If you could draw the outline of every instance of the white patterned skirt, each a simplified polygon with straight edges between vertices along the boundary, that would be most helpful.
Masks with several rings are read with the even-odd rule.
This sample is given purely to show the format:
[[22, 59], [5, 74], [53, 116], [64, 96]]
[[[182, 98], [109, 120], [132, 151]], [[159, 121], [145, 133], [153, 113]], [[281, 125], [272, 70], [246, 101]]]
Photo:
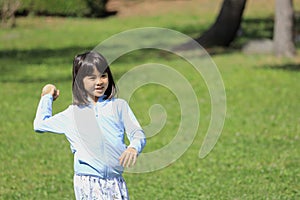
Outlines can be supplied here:
[[99, 178], [99, 177], [84, 175], [74, 175], [74, 188], [76, 200], [129, 200], [127, 187], [125, 181], [122, 177], [118, 177], [106, 179]]

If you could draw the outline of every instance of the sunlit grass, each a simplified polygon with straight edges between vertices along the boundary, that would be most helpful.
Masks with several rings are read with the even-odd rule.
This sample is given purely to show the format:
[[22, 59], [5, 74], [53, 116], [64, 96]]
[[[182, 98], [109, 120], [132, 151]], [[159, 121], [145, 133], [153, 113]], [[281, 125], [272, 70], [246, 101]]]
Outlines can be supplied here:
[[[172, 56], [163, 56], [154, 52], [134, 52], [119, 59], [111, 67], [117, 82], [128, 70], [142, 64], [155, 62], [170, 66], [180, 72], [190, 83], [196, 92], [201, 114], [198, 133], [192, 144], [181, 158], [166, 168], [154, 172], [141, 174], [125, 174], [131, 199], [283, 199], [299, 199], [299, 165], [300, 153], [299, 144], [300, 124], [299, 109], [300, 90], [299, 55], [292, 59], [275, 58], [271, 55], [246, 55], [234, 49], [211, 50], [211, 57], [218, 67], [223, 79], [227, 97], [227, 111], [224, 129], [213, 151], [204, 159], [199, 159], [198, 154], [210, 121], [210, 97], [202, 77], [184, 61]], [[147, 26], [157, 26], [175, 29], [192, 36], [204, 30], [214, 19], [212, 15], [202, 22], [200, 16], [192, 12], [184, 18], [177, 18], [175, 14], [152, 16], [99, 19], [51, 18], [18, 18], [17, 28], [10, 30], [0, 30], [0, 82], [1, 86], [0, 93], [2, 99], [0, 103], [0, 158], [2, 162], [0, 169], [0, 199], [74, 199], [72, 181], [73, 171], [71, 150], [64, 136], [45, 133], [41, 135], [33, 132], [32, 123], [42, 86], [47, 83], [54, 83], [61, 91], [61, 96], [54, 104], [54, 113], [64, 110], [72, 102], [71, 87], [71, 68], [74, 55], [93, 48], [105, 39], [116, 33], [132, 28]], [[129, 103], [143, 126], [149, 123], [148, 109], [155, 103], [163, 105], [168, 115], [168, 120], [162, 132], [149, 139], [144, 152], [150, 152], [163, 146], [170, 142], [176, 133], [180, 116], [178, 103], [175, 96], [167, 88], [148, 85], [137, 90]], [[268, 25], [269, 13], [262, 15], [261, 27], [249, 23], [255, 14], [249, 7], [246, 19], [245, 26], [247, 34], [257, 27], [259, 36], [270, 36], [270, 30], [266, 29]], [[239, 39], [244, 41], [254, 35], [249, 34]]]

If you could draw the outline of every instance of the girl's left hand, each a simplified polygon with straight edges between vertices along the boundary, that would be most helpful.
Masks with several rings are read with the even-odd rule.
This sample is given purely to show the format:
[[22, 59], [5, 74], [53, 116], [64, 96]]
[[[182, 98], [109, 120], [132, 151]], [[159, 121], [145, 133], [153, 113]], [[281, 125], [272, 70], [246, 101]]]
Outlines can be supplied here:
[[119, 163], [124, 167], [128, 167], [133, 166], [136, 162], [137, 155], [138, 153], [136, 149], [131, 147], [130, 147], [126, 149], [122, 154], [119, 159]]

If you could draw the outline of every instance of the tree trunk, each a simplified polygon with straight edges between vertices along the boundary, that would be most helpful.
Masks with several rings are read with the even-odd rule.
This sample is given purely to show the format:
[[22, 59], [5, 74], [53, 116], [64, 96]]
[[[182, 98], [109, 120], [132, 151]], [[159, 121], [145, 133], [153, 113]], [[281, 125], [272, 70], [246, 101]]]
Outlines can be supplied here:
[[296, 50], [294, 41], [293, 30], [294, 20], [293, 1], [291, 0], [276, 0], [275, 9], [275, 15], [274, 36], [274, 52], [276, 56], [281, 56], [292, 57], [296, 55]]
[[224, 0], [221, 9], [217, 18], [215, 22], [211, 27], [211, 28], [198, 38], [195, 40], [204, 47], [219, 46], [229, 46], [230, 44], [234, 39], [239, 29], [242, 18], [243, 12], [246, 4], [246, 0]]
[[20, 5], [20, 1], [18, 0], [0, 0], [1, 12], [1, 26], [3, 27], [7, 27], [11, 28], [16, 26], [15, 12], [17, 11]]

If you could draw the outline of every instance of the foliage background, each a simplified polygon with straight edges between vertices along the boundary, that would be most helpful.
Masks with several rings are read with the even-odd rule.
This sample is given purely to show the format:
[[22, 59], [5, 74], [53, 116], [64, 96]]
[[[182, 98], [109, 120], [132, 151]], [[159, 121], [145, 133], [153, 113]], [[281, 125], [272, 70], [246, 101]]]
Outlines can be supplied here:
[[[45, 0], [10, 0], [11, 3], [18, 2], [21, 4], [15, 13], [19, 16], [28, 16], [26, 15], [35, 16], [54, 16], [75, 17], [102, 17], [107, 15], [106, 6], [108, 0], [68, 0], [64, 1], [56, 0], [49, 1]], [[0, 6], [5, 0], [0, 0]], [[1, 14], [1, 9], [0, 12]]]

